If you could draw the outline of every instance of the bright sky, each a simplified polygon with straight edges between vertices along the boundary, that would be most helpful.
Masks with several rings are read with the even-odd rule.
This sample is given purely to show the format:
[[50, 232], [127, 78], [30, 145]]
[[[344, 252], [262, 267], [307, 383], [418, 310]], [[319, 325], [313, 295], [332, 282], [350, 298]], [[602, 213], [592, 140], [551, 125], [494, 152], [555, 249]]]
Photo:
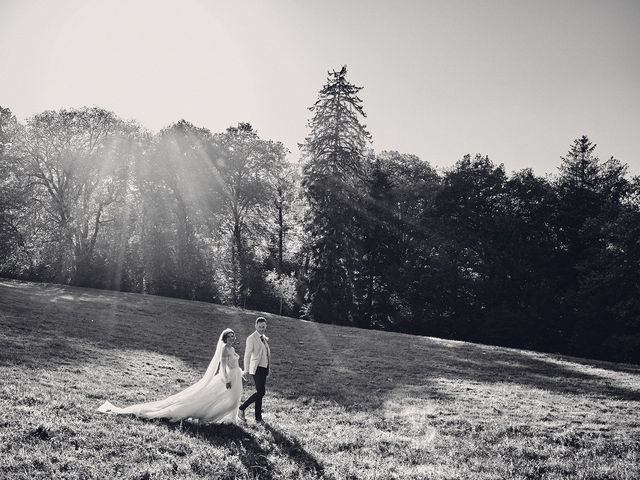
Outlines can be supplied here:
[[156, 131], [183, 118], [217, 133], [240, 121], [250, 121], [262, 138], [282, 141], [298, 157], [297, 143], [304, 141], [309, 111], [329, 71], [347, 64], [351, 82], [364, 87], [361, 94], [375, 151], [392, 150], [414, 154], [440, 168], [449, 167], [465, 154], [484, 153], [510, 171], [532, 166], [537, 174], [554, 173], [573, 140], [586, 133], [598, 146], [596, 151], [602, 160], [612, 155], [629, 165], [632, 174], [640, 174], [638, 143], [640, 125], [640, 0], [321, 0], [0, 0], [0, 104], [11, 109], [21, 121], [43, 110], [97, 105]]

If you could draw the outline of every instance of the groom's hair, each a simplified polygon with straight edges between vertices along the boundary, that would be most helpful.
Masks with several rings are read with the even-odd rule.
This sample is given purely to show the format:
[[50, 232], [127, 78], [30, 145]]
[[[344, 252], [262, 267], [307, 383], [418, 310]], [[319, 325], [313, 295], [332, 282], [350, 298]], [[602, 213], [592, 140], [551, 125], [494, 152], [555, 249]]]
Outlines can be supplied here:
[[259, 323], [266, 323], [266, 319], [263, 317], [258, 317], [255, 322], [256, 326]]

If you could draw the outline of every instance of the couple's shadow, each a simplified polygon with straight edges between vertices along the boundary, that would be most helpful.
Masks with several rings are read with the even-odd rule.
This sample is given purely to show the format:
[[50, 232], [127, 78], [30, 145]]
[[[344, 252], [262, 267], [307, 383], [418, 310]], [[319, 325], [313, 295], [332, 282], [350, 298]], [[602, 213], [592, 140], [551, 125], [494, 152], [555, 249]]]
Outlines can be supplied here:
[[[269, 452], [262, 447], [255, 434], [251, 431], [251, 427], [232, 424], [220, 424], [204, 425], [190, 422], [172, 423], [167, 420], [158, 420], [172, 430], [179, 430], [191, 436], [206, 440], [212, 445], [228, 448], [230, 443], [235, 444], [237, 453], [241, 463], [245, 466], [250, 478], [269, 480], [279, 478], [274, 475], [274, 467], [268, 458]], [[325, 476], [324, 468], [311, 454], [306, 451], [297, 439], [291, 438], [267, 422], [263, 422], [258, 428], [263, 429], [273, 438], [272, 444], [283, 454], [287, 456], [303, 470], [318, 478]]]
[[294, 437], [291, 438], [265, 421], [262, 425], [272, 435], [274, 444], [278, 446], [280, 450], [288, 456], [306, 472], [310, 473], [318, 477], [324, 477], [325, 473], [324, 468], [316, 459], [313, 455], [306, 451], [299, 441]]

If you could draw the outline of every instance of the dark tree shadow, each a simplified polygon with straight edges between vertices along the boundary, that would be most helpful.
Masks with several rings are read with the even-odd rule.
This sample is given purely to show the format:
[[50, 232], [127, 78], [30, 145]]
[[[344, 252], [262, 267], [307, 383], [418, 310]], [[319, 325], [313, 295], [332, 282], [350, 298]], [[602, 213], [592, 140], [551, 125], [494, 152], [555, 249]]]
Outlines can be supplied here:
[[297, 439], [288, 437], [287, 435], [265, 421], [263, 424], [265, 428], [273, 437], [275, 444], [306, 472], [310, 473], [317, 477], [324, 477], [325, 473], [324, 467], [314, 456], [307, 452]]
[[[41, 363], [34, 362], [34, 367], [58, 364], [61, 358], [73, 357], [76, 350], [85, 350], [85, 354], [75, 356], [78, 366], [86, 359], [95, 360], [95, 347], [108, 350], [137, 349], [177, 357], [193, 366], [194, 370], [204, 372], [213, 353], [220, 333], [226, 326], [232, 328], [243, 337], [251, 331], [255, 313], [213, 304], [170, 298], [59, 285], [30, 283], [0, 279], [0, 329], [7, 331], [6, 339], [0, 338], [0, 350], [3, 342], [12, 345], [12, 354], [20, 361], [28, 362], [36, 351]], [[21, 343], [28, 347], [21, 352]], [[12, 361], [6, 356], [3, 361]]]
[[[640, 366], [574, 358], [569, 356], [423, 337], [326, 325], [306, 324], [306, 329], [298, 329], [295, 333], [305, 335], [298, 349], [292, 340], [284, 351], [288, 357], [275, 359], [287, 370], [287, 375], [275, 375], [271, 387], [290, 400], [305, 402], [307, 398], [335, 402], [349, 409], [373, 411], [378, 409], [391, 393], [404, 391], [424, 399], [445, 400], [452, 393], [438, 386], [443, 379], [490, 384], [510, 384], [543, 389], [555, 393], [597, 397], [613, 400], [640, 401]], [[315, 351], [310, 350], [310, 345], [316, 345]], [[290, 334], [288, 338], [298, 339]]]
[[[558, 354], [552, 354], [460, 342], [452, 348], [456, 358], [449, 361], [459, 366], [460, 370], [457, 375], [465, 377], [472, 375], [475, 380], [491, 383], [498, 382], [511, 383], [563, 393], [569, 393], [579, 395], [596, 395], [624, 401], [640, 401], [640, 367], [596, 360], [580, 359]], [[634, 381], [621, 382], [612, 377], [612, 373], [635, 377]]]

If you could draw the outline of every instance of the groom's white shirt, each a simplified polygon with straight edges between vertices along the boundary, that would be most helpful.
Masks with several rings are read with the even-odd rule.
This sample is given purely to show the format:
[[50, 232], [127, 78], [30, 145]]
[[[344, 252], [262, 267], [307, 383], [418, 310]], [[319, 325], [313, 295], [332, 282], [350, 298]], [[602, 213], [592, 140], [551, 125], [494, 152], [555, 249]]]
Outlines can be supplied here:
[[269, 366], [269, 357], [270, 353], [268, 344], [265, 338], [264, 344], [261, 340], [259, 331], [253, 331], [255, 332], [247, 337], [244, 358], [244, 365], [245, 371], [252, 375], [254, 375], [258, 366], [265, 367]]

